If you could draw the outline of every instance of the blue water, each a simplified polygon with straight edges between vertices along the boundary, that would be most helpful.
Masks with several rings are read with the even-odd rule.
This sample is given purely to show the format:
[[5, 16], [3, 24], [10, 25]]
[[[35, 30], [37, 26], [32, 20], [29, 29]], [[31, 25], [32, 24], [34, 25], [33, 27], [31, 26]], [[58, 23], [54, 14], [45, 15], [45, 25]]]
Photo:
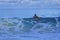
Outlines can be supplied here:
[[12, 18], [0, 18], [0, 40], [30, 40], [28, 39], [33, 40], [59, 40], [60, 38], [60, 17], [55, 17], [51, 18], [47, 17], [48, 18], [42, 18], [42, 17], [38, 19], [40, 20], [37, 21], [32, 18], [20, 18], [22, 19], [15, 17]]

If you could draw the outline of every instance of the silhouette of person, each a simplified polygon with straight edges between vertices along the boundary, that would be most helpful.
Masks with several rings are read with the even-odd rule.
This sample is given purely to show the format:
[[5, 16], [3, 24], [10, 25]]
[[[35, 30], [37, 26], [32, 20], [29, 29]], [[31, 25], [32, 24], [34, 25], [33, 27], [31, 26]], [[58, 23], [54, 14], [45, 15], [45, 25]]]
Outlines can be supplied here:
[[35, 21], [36, 19], [36, 22], [39, 18], [35, 13], [33, 17]]

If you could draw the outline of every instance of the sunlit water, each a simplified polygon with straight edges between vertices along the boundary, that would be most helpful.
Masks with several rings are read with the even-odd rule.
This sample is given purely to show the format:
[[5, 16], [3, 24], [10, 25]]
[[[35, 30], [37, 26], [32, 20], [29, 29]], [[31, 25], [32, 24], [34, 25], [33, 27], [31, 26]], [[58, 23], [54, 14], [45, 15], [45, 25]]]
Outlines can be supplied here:
[[32, 18], [21, 18], [23, 19], [17, 18], [0, 18], [0, 40], [59, 40], [60, 38], [60, 17], [55, 17], [57, 18], [41, 18], [37, 21], [36, 21]]

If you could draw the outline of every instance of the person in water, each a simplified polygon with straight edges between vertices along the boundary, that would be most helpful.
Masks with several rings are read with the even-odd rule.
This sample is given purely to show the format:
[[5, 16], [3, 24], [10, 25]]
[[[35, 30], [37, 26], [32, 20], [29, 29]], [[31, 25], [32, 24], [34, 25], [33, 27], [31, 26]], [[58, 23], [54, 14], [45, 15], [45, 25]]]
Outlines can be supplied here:
[[33, 17], [35, 21], [36, 19], [36, 21], [40, 19], [39, 18], [35, 13]]

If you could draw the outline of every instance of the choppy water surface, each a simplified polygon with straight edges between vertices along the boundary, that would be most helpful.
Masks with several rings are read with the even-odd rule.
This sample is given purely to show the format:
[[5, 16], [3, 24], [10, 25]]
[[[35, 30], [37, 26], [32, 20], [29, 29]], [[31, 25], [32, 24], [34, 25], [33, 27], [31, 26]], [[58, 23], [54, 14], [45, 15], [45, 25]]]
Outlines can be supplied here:
[[[36, 21], [32, 18], [21, 18], [23, 19], [17, 18], [0, 18], [0, 39], [3, 40], [30, 40], [28, 39], [33, 40], [59, 40], [60, 38], [59, 39], [60, 35], [60, 17], [55, 17], [57, 18], [41, 18], [37, 21]], [[5, 37], [5, 38], [4, 39], [4, 37]]]

